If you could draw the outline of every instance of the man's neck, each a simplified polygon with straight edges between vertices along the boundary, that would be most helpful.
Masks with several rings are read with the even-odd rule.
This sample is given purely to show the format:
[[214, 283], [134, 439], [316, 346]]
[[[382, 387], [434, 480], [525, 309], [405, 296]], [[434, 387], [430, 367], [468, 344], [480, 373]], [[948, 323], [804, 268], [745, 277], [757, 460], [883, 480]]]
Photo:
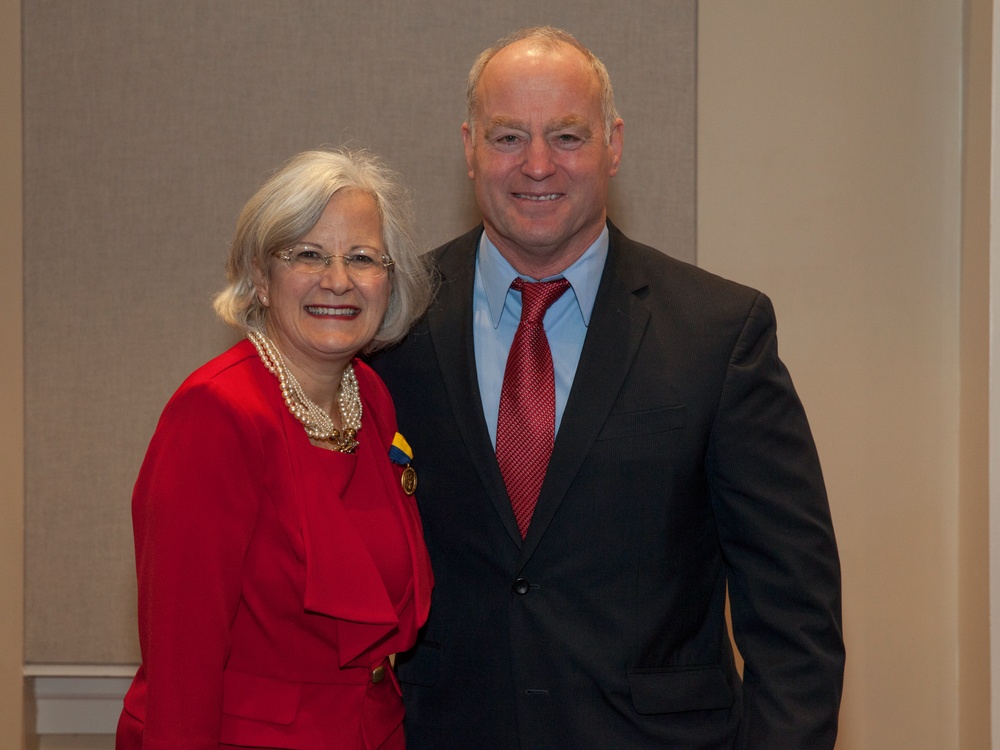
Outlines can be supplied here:
[[597, 240], [604, 228], [604, 224], [599, 225], [591, 235], [587, 235], [582, 239], [575, 237], [572, 243], [553, 247], [526, 248], [510, 242], [493, 231], [489, 224], [485, 224], [484, 230], [489, 240], [518, 273], [537, 280], [557, 276], [561, 274], [581, 257], [592, 244]]

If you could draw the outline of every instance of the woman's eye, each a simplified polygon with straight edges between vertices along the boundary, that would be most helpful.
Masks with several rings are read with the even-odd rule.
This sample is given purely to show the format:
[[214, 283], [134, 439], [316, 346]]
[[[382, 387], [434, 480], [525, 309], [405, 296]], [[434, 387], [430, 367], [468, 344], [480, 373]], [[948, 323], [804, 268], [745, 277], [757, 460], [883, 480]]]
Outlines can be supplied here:
[[349, 264], [359, 267], [374, 265], [376, 262], [372, 256], [362, 253], [357, 253], [346, 256], [346, 257]]
[[318, 251], [311, 249], [299, 249], [294, 256], [294, 260], [304, 262], [314, 262], [322, 260], [322, 256]]

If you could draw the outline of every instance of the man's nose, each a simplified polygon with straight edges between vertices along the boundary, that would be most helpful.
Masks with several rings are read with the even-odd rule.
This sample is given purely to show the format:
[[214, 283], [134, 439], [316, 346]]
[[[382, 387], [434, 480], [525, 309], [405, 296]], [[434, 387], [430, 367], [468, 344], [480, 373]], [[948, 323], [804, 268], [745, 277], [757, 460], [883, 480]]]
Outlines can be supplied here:
[[522, 169], [523, 173], [535, 180], [540, 181], [551, 175], [555, 169], [551, 147], [545, 140], [533, 139], [528, 146], [525, 161]]

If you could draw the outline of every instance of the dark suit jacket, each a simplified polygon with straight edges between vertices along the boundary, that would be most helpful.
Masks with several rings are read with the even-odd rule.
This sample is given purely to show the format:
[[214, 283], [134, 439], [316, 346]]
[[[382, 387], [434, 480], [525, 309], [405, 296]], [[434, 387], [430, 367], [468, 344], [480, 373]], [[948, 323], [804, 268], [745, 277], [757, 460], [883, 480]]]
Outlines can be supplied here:
[[[843, 670], [839, 560], [819, 463], [803, 409], [777, 352], [774, 312], [767, 297], [630, 241], [611, 224], [610, 249], [579, 364], [531, 527], [522, 542], [489, 439], [478, 392], [471, 319], [475, 250], [481, 227], [435, 251], [442, 284], [435, 305], [406, 341], [374, 363], [396, 400], [400, 428], [412, 443], [420, 483], [417, 495], [436, 580], [429, 622], [417, 647], [397, 667], [407, 708], [406, 731], [410, 750], [645, 748], [735, 748], [820, 750], [834, 746]], [[747, 664], [741, 683], [727, 632], [725, 606], [728, 584], [736, 642]]]

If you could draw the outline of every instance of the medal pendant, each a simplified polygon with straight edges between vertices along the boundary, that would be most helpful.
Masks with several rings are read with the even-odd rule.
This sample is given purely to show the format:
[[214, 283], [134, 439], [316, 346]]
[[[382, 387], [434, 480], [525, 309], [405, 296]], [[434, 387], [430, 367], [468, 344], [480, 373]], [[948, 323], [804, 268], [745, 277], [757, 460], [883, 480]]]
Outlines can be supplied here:
[[417, 476], [415, 470], [409, 465], [402, 471], [401, 484], [404, 491], [408, 496], [412, 496], [416, 490], [417, 484]]

